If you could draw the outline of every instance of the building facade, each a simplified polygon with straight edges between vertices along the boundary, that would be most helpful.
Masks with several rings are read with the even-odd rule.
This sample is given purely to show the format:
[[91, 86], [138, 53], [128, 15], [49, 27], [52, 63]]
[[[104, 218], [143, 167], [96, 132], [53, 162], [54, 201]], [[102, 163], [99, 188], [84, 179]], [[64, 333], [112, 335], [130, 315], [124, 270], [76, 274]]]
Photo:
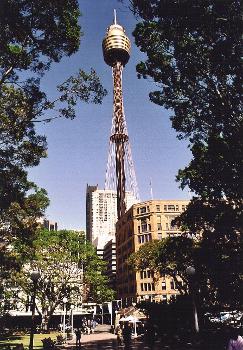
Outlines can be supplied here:
[[[117, 195], [116, 191], [108, 190], [102, 190], [98, 189], [98, 185], [92, 186], [87, 185], [86, 194], [86, 238], [95, 246], [99, 249], [103, 249], [106, 243], [112, 239], [115, 240], [115, 226], [117, 219]], [[126, 192], [126, 208], [130, 208], [137, 201], [131, 193]]]
[[104, 247], [103, 256], [103, 260], [107, 262], [106, 275], [108, 277], [109, 283], [109, 287], [113, 289], [114, 290], [116, 290], [116, 244], [114, 240], [109, 240]]
[[168, 276], [160, 276], [154, 280], [153, 271], [148, 270], [135, 272], [127, 265], [127, 258], [134, 252], [138, 251], [141, 245], [152, 240], [161, 240], [162, 238], [180, 235], [179, 227], [173, 226], [172, 221], [184, 211], [189, 202], [186, 200], [151, 200], [145, 202], [134, 204], [116, 224], [116, 241], [117, 263], [117, 289], [118, 297], [127, 303], [136, 302], [144, 299], [148, 299], [156, 301], [166, 301], [178, 293], [173, 279]]

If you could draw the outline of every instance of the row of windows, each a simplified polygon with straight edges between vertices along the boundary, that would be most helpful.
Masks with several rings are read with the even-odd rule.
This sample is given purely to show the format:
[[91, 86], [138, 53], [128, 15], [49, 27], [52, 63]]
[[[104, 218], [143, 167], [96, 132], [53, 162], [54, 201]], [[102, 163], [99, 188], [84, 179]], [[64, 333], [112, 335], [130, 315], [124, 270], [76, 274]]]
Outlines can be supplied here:
[[[151, 231], [151, 224], [142, 223], [142, 225], [140, 226], [138, 226], [138, 233]], [[167, 222], [165, 228], [167, 230], [174, 230], [178, 229], [177, 225], [169, 225]], [[157, 223], [157, 230], [160, 231], [163, 229], [162, 225], [161, 223]]]
[[152, 240], [150, 232], [149, 234], [145, 234], [138, 236], [138, 243], [141, 244], [148, 242]]
[[[175, 205], [171, 204], [167, 204], [169, 205], [164, 205], [164, 211], [179, 211], [179, 205], [177, 204]], [[150, 210], [149, 206], [145, 206], [143, 207], [137, 208], [137, 214], [143, 214], [147, 212], [150, 212]], [[156, 211], [160, 211], [161, 209], [160, 205], [156, 205]], [[186, 207], [186, 205], [182, 205], [182, 211], [185, 211]]]
[[[162, 290], [166, 290], [167, 289], [167, 285], [166, 281], [163, 281], [161, 284], [161, 288]], [[172, 290], [176, 289], [175, 287], [175, 283], [174, 280], [171, 280], [170, 283], [170, 289]]]
[[142, 223], [141, 228], [139, 225], [138, 228], [138, 233], [151, 231], [151, 225], [150, 224]]
[[141, 283], [140, 286], [141, 287], [141, 291], [155, 291], [155, 284], [153, 283]]
[[140, 277], [141, 279], [148, 278], [154, 278], [154, 272], [149, 270], [142, 270], [144, 271], [140, 271]]

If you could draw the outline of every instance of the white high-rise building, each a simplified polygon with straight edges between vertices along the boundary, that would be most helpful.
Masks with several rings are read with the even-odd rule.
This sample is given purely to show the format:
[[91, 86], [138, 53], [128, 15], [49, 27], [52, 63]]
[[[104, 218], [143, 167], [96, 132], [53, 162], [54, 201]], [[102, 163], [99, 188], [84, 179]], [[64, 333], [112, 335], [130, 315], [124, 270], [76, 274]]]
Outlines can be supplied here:
[[[115, 226], [117, 219], [117, 195], [116, 191], [110, 190], [102, 190], [98, 189], [98, 185], [92, 186], [87, 185], [86, 194], [86, 236], [89, 241], [99, 249], [103, 249], [106, 243], [112, 239], [115, 240]], [[138, 202], [130, 192], [126, 192], [126, 206], [127, 210], [134, 204]]]

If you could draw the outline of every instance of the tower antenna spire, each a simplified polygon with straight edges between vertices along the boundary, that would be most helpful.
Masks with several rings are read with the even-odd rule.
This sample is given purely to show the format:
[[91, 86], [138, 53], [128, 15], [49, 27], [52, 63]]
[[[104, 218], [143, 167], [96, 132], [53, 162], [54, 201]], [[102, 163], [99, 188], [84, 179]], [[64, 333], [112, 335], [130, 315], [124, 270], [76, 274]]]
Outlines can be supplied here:
[[117, 22], [116, 9], [114, 9], [114, 23], [116, 26]]

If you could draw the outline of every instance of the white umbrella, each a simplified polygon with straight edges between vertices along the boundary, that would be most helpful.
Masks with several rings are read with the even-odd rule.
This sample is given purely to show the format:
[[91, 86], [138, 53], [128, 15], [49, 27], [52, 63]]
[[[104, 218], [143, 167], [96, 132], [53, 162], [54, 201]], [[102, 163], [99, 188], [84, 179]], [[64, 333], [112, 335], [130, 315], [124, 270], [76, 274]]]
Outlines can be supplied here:
[[135, 323], [136, 322], [142, 322], [140, 321], [135, 317], [131, 315], [127, 317], [126, 316], [126, 321]]
[[123, 322], [128, 320], [124, 317], [123, 316], [120, 320], [119, 318], [119, 322]]

